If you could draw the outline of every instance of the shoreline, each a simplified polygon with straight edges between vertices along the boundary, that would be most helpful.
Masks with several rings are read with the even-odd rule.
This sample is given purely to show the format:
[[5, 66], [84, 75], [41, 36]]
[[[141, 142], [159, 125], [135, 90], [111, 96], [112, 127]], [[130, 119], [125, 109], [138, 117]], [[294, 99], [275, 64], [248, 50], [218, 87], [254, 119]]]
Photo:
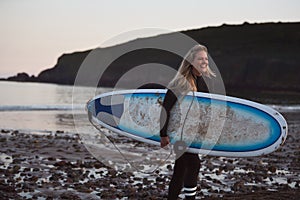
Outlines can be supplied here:
[[[252, 101], [258, 102], [264, 104], [288, 105], [300, 105], [300, 96], [299, 89], [276, 88], [271, 89], [269, 88], [256, 88], [246, 87], [242, 88], [229, 86], [225, 90], [225, 95], [228, 96], [246, 99]], [[41, 85], [45, 87], [65, 87], [73, 90], [74, 87], [83, 88], [88, 90], [92, 90], [99, 89], [106, 91], [111, 91], [114, 89], [120, 90], [133, 89], [138, 89], [136, 88], [114, 88], [114, 85], [106, 85], [99, 87], [84, 85], [80, 85], [74, 86], [74, 84], [63, 84], [47, 82], [40, 82], [22, 81], [0, 80], [0, 83], [15, 85], [21, 83], [29, 86], [32, 85]], [[146, 86], [144, 89], [165, 89], [165, 87], [160, 86], [156, 84]]]
[[[0, 179], [0, 199], [21, 199], [25, 198], [42, 199], [139, 199], [165, 199], [172, 172], [173, 164], [158, 170], [152, 175], [142, 176], [138, 173], [116, 171], [97, 160], [88, 152], [77, 135], [66, 134], [62, 131], [44, 135], [23, 133], [17, 130], [1, 130], [0, 138], [1, 149], [0, 154], [0, 171], [2, 175]], [[300, 137], [296, 125], [291, 127], [290, 134], [284, 146], [277, 151], [263, 157], [243, 158], [231, 158], [203, 157], [200, 161], [202, 165], [199, 176], [197, 199], [208, 199], [279, 199], [295, 199], [300, 195], [299, 154], [297, 147], [300, 143]]]

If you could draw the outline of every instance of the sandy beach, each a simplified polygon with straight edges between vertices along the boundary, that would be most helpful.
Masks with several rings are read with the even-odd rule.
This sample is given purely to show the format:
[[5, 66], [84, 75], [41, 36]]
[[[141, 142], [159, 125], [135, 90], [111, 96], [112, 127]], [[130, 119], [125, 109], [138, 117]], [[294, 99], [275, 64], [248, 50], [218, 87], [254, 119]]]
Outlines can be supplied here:
[[[23, 132], [19, 130], [10, 130], [2, 129], [0, 135], [1, 150], [0, 155], [0, 199], [165, 199], [172, 172], [173, 163], [163, 167], [152, 174], [141, 176], [139, 173], [116, 171], [95, 159], [84, 146], [78, 135], [71, 135], [61, 130], [42, 134]], [[202, 167], [199, 175], [199, 179], [197, 199], [297, 199], [300, 195], [300, 134], [299, 113], [293, 112], [284, 113], [289, 125], [289, 134], [286, 142], [282, 148], [268, 155], [260, 157], [243, 158], [203, 157], [201, 161]]]

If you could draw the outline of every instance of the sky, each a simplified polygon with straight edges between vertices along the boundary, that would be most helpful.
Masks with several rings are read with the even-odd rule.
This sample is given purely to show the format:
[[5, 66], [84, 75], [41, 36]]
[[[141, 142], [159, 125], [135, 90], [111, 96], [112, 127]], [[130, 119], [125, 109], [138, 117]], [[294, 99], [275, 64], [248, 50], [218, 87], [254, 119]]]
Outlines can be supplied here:
[[[105, 47], [132, 40], [138, 37], [146, 37], [168, 32], [202, 28], [209, 26], [219, 26], [223, 24], [241, 24], [245, 22], [253, 23], [272, 22], [300, 22], [300, 0], [294, 0], [180, 0], [84, 0], [0, 0], [0, 78], [11, 76], [23, 71], [31, 75], [38, 75], [42, 70], [53, 67], [56, 63], [58, 57], [65, 53], [71, 53], [77, 51], [82, 51], [98, 47]], [[150, 27], [157, 31], [148, 31]]]

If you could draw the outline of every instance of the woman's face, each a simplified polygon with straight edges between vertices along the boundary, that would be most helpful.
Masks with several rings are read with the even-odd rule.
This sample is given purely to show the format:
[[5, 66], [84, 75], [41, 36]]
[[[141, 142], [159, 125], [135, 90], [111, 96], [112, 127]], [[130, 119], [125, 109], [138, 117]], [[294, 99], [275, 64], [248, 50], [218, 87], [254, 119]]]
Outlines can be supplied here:
[[195, 57], [192, 63], [193, 67], [193, 71], [194, 75], [199, 76], [202, 74], [207, 72], [208, 68], [208, 63], [209, 65], [207, 53], [204, 51], [200, 51], [195, 54]]

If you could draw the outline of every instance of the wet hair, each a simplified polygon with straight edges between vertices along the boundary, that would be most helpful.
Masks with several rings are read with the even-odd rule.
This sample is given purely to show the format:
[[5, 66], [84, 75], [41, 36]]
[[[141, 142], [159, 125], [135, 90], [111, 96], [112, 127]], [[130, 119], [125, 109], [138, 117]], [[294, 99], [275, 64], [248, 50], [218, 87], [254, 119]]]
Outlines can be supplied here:
[[[191, 91], [196, 91], [197, 89], [195, 83], [195, 78], [192, 71], [193, 71], [193, 67], [191, 63], [193, 62], [197, 53], [201, 51], [205, 51], [208, 55], [208, 51], [206, 47], [202, 45], [198, 44], [191, 48], [186, 55], [181, 63], [181, 64], [175, 76], [169, 84], [168, 87], [169, 89], [174, 90], [182, 94]], [[209, 64], [206, 73], [202, 74], [202, 75], [207, 77], [209, 78], [214, 77], [216, 76], [214, 72], [210, 69]]]

